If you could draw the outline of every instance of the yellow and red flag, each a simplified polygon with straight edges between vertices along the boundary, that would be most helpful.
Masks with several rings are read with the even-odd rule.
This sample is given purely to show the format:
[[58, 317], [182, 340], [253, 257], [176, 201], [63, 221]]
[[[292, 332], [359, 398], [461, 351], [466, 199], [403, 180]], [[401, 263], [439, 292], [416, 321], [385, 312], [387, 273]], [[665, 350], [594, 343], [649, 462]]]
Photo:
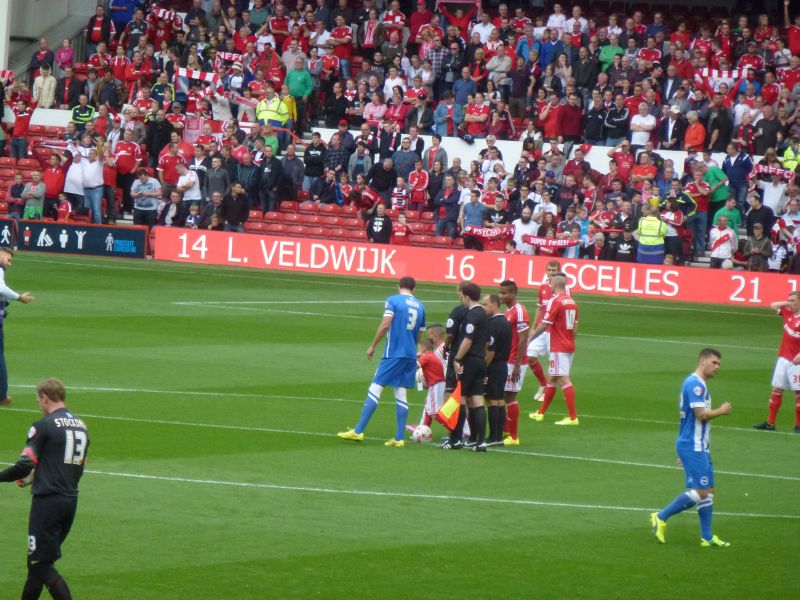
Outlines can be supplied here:
[[437, 412], [435, 416], [436, 420], [449, 430], [453, 430], [456, 426], [458, 421], [461, 401], [461, 385], [459, 381], [448, 399]]

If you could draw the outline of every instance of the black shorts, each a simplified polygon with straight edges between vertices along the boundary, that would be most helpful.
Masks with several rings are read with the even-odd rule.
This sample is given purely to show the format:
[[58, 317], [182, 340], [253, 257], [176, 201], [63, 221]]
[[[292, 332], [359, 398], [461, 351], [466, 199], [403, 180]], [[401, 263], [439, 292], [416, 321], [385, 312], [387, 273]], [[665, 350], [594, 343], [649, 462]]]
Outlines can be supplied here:
[[504, 398], [506, 384], [508, 376], [508, 370], [507, 365], [503, 362], [494, 362], [487, 367], [487, 375], [488, 379], [485, 392], [486, 399], [496, 401]]
[[61, 557], [61, 546], [70, 531], [75, 515], [77, 507], [77, 497], [71, 497], [58, 494], [43, 496], [34, 496], [32, 501], [29, 519], [28, 536], [28, 562], [54, 562]]
[[462, 361], [463, 369], [461, 377], [461, 391], [462, 397], [473, 396], [483, 396], [485, 387], [484, 382], [487, 372], [487, 367], [484, 359], [472, 356], [468, 356]]
[[456, 374], [454, 366], [453, 361], [448, 361], [447, 363], [445, 375], [445, 394], [446, 396], [456, 388], [458, 378]]

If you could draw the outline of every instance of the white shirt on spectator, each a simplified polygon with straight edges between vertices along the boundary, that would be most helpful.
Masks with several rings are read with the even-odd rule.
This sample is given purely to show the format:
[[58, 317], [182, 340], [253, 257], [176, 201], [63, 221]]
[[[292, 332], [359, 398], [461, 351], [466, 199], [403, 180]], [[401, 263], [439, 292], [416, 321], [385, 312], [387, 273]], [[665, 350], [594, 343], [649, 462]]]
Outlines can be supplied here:
[[387, 77], [385, 81], [384, 88], [384, 95], [387, 99], [391, 99], [393, 92], [393, 87], [399, 86], [402, 90], [406, 90], [406, 82], [399, 76], [393, 79]]
[[771, 180], [767, 181], [756, 180], [756, 187], [762, 190], [763, 204], [771, 209], [775, 215], [779, 215], [785, 203], [784, 195], [787, 185], [784, 181], [775, 182]]
[[[711, 254], [711, 258], [724, 259], [728, 259], [732, 257], [737, 245], [737, 237], [736, 233], [733, 229], [726, 227], [723, 231], [718, 227], [714, 227], [709, 231]], [[715, 249], [714, 246], [717, 241], [727, 236], [727, 240], [722, 242]]]
[[514, 233], [513, 238], [516, 244], [516, 247], [519, 252], [524, 255], [533, 255], [534, 246], [524, 243], [521, 236], [525, 235], [536, 236], [539, 225], [531, 219], [528, 224], [524, 224], [521, 219], [515, 219], [512, 224]]
[[491, 31], [496, 28], [494, 24], [490, 21], [487, 25], [482, 22], [479, 22], [472, 27], [472, 33], [478, 33], [482, 44], [486, 44], [490, 38]]
[[196, 172], [189, 170], [186, 174], [179, 177], [177, 184], [180, 187], [191, 186], [183, 192], [183, 201], [202, 201], [202, 196], [199, 185], [199, 181]]
[[556, 28], [561, 32], [565, 31], [566, 25], [566, 16], [562, 13], [558, 14], [554, 14], [550, 15], [546, 24], [548, 29]]
[[310, 39], [310, 45], [318, 47], [318, 56], [321, 57], [328, 54], [330, 51], [326, 46], [327, 41], [330, 37], [330, 32], [323, 30], [322, 33], [312, 32]]
[[93, 188], [103, 186], [104, 182], [103, 173], [103, 162], [97, 158], [94, 162], [91, 162], [87, 159], [82, 159], [80, 163], [83, 174], [83, 188]]
[[[581, 31], [584, 35], [589, 33], [588, 21], [584, 17], [580, 17], [578, 20], [580, 24]], [[572, 33], [574, 29], [574, 24], [577, 19], [571, 18], [566, 20], [565, 31]]]
[[[651, 129], [655, 127], [656, 121], [654, 116], [648, 114], [643, 116], [638, 114], [631, 118], [631, 125], [648, 126], [652, 126]], [[644, 146], [650, 138], [650, 131], [631, 131], [631, 145]]]

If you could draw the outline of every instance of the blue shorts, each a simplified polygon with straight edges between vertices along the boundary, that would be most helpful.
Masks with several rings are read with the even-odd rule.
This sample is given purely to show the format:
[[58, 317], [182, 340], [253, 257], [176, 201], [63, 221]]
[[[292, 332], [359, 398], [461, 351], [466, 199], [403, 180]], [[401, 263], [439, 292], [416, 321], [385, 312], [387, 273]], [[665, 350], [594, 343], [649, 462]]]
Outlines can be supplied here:
[[709, 453], [690, 450], [683, 450], [679, 448], [678, 453], [682, 463], [685, 474], [685, 484], [686, 488], [695, 489], [706, 489], [714, 487], [714, 476], [713, 465]]
[[383, 358], [380, 362], [373, 378], [373, 383], [388, 387], [396, 388], [400, 387], [410, 389], [415, 388], [417, 359], [403, 358]]

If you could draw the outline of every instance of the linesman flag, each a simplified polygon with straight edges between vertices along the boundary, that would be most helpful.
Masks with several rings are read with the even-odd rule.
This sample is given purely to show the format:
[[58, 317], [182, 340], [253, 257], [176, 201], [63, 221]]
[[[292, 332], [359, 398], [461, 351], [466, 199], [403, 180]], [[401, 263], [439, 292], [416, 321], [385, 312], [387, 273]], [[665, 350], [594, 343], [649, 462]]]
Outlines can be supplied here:
[[456, 426], [458, 421], [461, 401], [461, 385], [459, 381], [450, 396], [436, 413], [435, 419], [449, 430], [453, 430]]

